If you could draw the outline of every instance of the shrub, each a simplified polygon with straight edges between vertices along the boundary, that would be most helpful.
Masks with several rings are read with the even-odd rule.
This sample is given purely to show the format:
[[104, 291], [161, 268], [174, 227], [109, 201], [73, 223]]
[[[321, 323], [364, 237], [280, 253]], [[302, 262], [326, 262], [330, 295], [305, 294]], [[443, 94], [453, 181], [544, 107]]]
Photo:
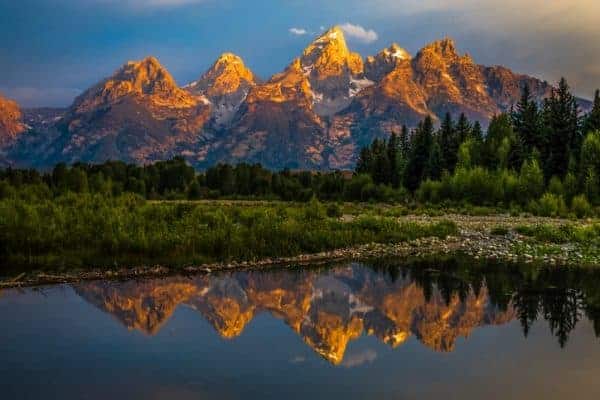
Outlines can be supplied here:
[[331, 218], [339, 218], [343, 215], [343, 211], [341, 207], [338, 204], [334, 203], [330, 203], [327, 207], [326, 212], [327, 216]]
[[442, 184], [441, 182], [428, 179], [422, 183], [416, 194], [419, 201], [423, 202], [427, 202], [436, 204], [441, 201], [441, 196], [440, 196]]
[[557, 196], [564, 196], [565, 194], [565, 190], [563, 184], [559, 178], [555, 176], [553, 176], [550, 180], [549, 182], [547, 191], [552, 194], [553, 194]]
[[571, 210], [578, 218], [582, 218], [590, 216], [593, 214], [593, 210], [587, 199], [585, 195], [580, 195], [574, 197], [571, 202]]
[[304, 216], [308, 221], [317, 220], [321, 220], [325, 218], [326, 214], [325, 208], [319, 201], [315, 196], [304, 206]]
[[519, 181], [520, 192], [522, 201], [526, 201], [539, 198], [542, 194], [544, 189], [544, 176], [537, 160], [533, 159], [524, 162], [520, 172]]
[[539, 215], [549, 217], [554, 217], [566, 214], [566, 206], [564, 201], [562, 197], [551, 193], [545, 193], [539, 201], [537, 211]]

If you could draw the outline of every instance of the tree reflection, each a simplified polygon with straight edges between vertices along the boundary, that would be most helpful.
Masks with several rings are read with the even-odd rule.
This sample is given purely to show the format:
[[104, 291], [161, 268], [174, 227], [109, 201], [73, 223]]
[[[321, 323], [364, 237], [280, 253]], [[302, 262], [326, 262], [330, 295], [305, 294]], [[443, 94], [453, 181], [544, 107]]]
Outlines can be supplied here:
[[406, 266], [399, 267], [392, 264], [379, 263], [375, 268], [408, 268], [416, 282], [422, 287], [425, 295], [429, 297], [435, 290], [439, 290], [447, 303], [456, 294], [463, 300], [470, 289], [477, 295], [485, 285], [488, 291], [491, 302], [501, 310], [513, 308], [521, 325], [525, 338], [529, 335], [532, 325], [541, 318], [546, 321], [551, 332], [557, 339], [560, 346], [564, 347], [568, 342], [569, 336], [583, 317], [587, 318], [592, 322], [596, 336], [600, 338], [600, 272], [591, 270], [509, 264], [491, 261], [480, 261], [458, 257], [447, 258], [439, 257], [425, 260], [409, 261]]

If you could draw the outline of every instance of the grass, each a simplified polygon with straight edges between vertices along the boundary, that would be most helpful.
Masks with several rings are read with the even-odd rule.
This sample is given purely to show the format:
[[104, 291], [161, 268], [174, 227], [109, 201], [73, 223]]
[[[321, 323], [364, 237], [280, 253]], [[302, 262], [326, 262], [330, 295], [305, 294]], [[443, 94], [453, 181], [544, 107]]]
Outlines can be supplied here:
[[600, 224], [581, 225], [579, 226], [567, 224], [559, 225], [540, 224], [528, 226], [524, 225], [516, 227], [516, 231], [522, 235], [532, 238], [539, 242], [559, 244], [570, 243], [585, 243], [589, 244], [596, 243], [600, 240]]
[[106, 199], [99, 196], [83, 195], [68, 195], [57, 199], [31, 203], [20, 200], [0, 200], [0, 258], [3, 265], [16, 265], [22, 268], [44, 266], [85, 267], [139, 263], [178, 265], [211, 262], [246, 261], [319, 252], [371, 243], [397, 243], [424, 237], [444, 237], [457, 233], [457, 226], [452, 222], [423, 223], [399, 222], [396, 217], [380, 215], [379, 208], [366, 209], [348, 221], [343, 218], [344, 206], [325, 205], [315, 201], [302, 204], [278, 203], [230, 204], [198, 202], [148, 202], [138, 197], [129, 195], [116, 199]]

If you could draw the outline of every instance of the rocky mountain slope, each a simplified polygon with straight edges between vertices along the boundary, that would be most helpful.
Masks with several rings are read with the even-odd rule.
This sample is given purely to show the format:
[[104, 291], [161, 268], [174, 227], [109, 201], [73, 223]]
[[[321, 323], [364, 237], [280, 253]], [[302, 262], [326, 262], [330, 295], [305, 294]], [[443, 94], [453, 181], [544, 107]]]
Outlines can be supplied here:
[[226, 126], [231, 120], [245, 99], [251, 88], [256, 85], [257, 79], [252, 71], [246, 67], [242, 59], [238, 56], [231, 53], [223, 53], [209, 70], [204, 73], [198, 80], [189, 84], [184, 88], [193, 94], [207, 97], [211, 103], [213, 108], [213, 122], [219, 126]]
[[[25, 128], [12, 102], [9, 111], [0, 112], [0, 129], [5, 145], [4, 161], [19, 165], [45, 167], [59, 162], [121, 160], [130, 162], [145, 163], [181, 155], [198, 168], [206, 168], [218, 162], [259, 162], [269, 168], [347, 169], [353, 167], [361, 147], [369, 143], [376, 137], [385, 137], [400, 130], [403, 124], [413, 127], [428, 114], [438, 121], [448, 112], [457, 117], [461, 112], [485, 125], [493, 115], [507, 110], [518, 101], [522, 87], [528, 83], [534, 96], [540, 101], [551, 93], [552, 85], [538, 79], [515, 73], [505, 67], [477, 65], [469, 55], [460, 55], [451, 38], [430, 43], [413, 56], [395, 43], [375, 55], [365, 59], [349, 50], [342, 30], [336, 26], [318, 37], [282, 72], [263, 82], [235, 54], [225, 53], [197, 80], [181, 88], [155, 58], [149, 57], [141, 61], [127, 63], [112, 75], [86, 91], [61, 115], [49, 119], [47, 113], [30, 112], [34, 126], [28, 134], [20, 134]], [[583, 99], [582, 109], [590, 105]]]

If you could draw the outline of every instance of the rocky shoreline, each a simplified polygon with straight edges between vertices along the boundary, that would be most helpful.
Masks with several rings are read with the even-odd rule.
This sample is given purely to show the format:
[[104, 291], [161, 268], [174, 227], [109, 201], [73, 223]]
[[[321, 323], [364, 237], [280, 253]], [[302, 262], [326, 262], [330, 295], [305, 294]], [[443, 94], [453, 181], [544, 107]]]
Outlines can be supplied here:
[[[600, 266], [600, 257], [584, 255], [585, 251], [582, 246], [572, 243], [553, 245], [538, 243], [514, 231], [515, 226], [541, 224], [560, 225], [570, 222], [565, 220], [544, 218], [515, 218], [508, 216], [498, 216], [476, 217], [461, 215], [446, 215], [441, 217], [413, 216], [400, 217], [403, 221], [420, 222], [434, 222], [444, 220], [454, 221], [459, 226], [459, 234], [442, 239], [434, 237], [430, 237], [394, 244], [373, 243], [360, 246], [292, 257], [270, 258], [257, 261], [248, 261], [224, 263], [215, 263], [175, 268], [171, 268], [159, 265], [121, 268], [98, 268], [91, 270], [54, 273], [44, 272], [34, 272], [22, 273], [17, 276], [0, 278], [0, 289], [5, 288], [23, 287], [97, 280], [123, 280], [147, 277], [159, 277], [177, 274], [199, 274], [230, 270], [281, 268], [296, 268], [311, 265], [322, 265], [345, 261], [358, 261], [376, 258], [397, 257], [420, 257], [459, 253], [478, 259], [490, 259], [509, 262], [530, 263], [558, 266], [576, 266], [595, 267]], [[501, 227], [507, 231], [502, 234], [493, 233], [493, 228]]]

